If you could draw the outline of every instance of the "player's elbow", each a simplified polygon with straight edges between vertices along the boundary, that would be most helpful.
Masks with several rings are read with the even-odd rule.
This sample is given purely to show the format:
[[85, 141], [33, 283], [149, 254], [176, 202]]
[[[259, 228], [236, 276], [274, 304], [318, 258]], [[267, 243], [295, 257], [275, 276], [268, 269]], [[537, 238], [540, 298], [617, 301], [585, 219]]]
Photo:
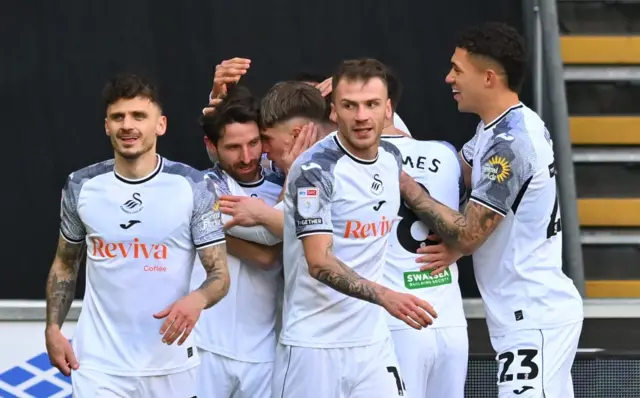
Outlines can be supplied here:
[[322, 262], [317, 260], [318, 259], [307, 259], [309, 273], [313, 278], [318, 280], [322, 272], [325, 267]]
[[230, 288], [231, 281], [230, 278], [229, 273], [224, 273], [221, 277], [222, 286], [221, 287], [221, 298], [225, 297], [228, 293]]
[[255, 264], [260, 268], [264, 270], [271, 270], [277, 268], [279, 262], [281, 250], [281, 244], [277, 244], [272, 246], [266, 247], [265, 250], [261, 251], [259, 256], [257, 256], [255, 260]]
[[468, 256], [475, 252], [479, 245], [478, 242], [474, 241], [469, 241], [465, 240], [466, 241], [460, 241], [456, 248], [458, 252], [459, 252], [464, 256]]

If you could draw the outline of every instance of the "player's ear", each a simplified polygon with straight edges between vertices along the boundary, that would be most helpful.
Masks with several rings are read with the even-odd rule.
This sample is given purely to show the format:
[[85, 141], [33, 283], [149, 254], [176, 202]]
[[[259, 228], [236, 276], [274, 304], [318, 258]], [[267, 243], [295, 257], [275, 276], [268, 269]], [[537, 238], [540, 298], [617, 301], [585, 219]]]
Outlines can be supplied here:
[[390, 121], [393, 120], [393, 113], [390, 99], [387, 99], [385, 105], [385, 115], [386, 119]]
[[204, 136], [204, 140], [205, 146], [207, 149], [209, 151], [215, 154], [216, 153], [216, 149], [214, 143], [206, 136]]
[[489, 88], [494, 86], [497, 84], [500, 77], [496, 72], [494, 69], [489, 68], [485, 71], [484, 78], [484, 83], [485, 87]]
[[107, 136], [111, 136], [110, 135], [107, 123], [107, 119], [105, 116], [104, 122], [105, 132]]
[[157, 136], [161, 136], [165, 134], [167, 126], [167, 120], [166, 116], [162, 115], [159, 118], [157, 126], [156, 133]]
[[293, 138], [297, 138], [300, 133], [302, 129], [302, 126], [295, 126], [292, 131], [292, 136]]

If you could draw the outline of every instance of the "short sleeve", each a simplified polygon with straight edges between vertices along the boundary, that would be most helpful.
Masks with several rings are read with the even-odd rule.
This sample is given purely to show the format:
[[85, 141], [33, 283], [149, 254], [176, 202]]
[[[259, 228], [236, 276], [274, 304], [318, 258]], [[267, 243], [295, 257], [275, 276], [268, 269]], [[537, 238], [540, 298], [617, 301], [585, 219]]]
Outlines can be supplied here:
[[194, 197], [194, 207], [191, 222], [191, 231], [193, 243], [197, 249], [215, 245], [225, 241], [221, 217], [217, 202], [217, 197], [215, 190], [214, 181], [206, 176], [202, 180], [197, 182], [193, 185]]
[[533, 150], [526, 134], [516, 134], [514, 139], [508, 140], [495, 138], [481, 159], [481, 175], [479, 179], [474, 185], [471, 192], [470, 200], [479, 203], [504, 216], [508, 213], [522, 188], [532, 176], [533, 170]]
[[71, 243], [80, 243], [84, 241], [86, 233], [84, 223], [82, 222], [78, 212], [78, 203], [81, 185], [73, 182], [73, 174], [68, 177], [68, 179], [62, 191], [61, 206], [61, 223], [60, 232], [64, 239]]
[[476, 143], [478, 139], [478, 133], [476, 133], [469, 141], [464, 144], [460, 152], [465, 163], [471, 167], [473, 166], [473, 162], [475, 147]]
[[[333, 230], [331, 218], [331, 203], [333, 188], [333, 180], [329, 172], [322, 169], [320, 165], [312, 162], [298, 165], [290, 174], [287, 190], [287, 194], [291, 200], [296, 233], [297, 237], [300, 238], [314, 234], [331, 234]], [[290, 216], [285, 213], [285, 217]]]

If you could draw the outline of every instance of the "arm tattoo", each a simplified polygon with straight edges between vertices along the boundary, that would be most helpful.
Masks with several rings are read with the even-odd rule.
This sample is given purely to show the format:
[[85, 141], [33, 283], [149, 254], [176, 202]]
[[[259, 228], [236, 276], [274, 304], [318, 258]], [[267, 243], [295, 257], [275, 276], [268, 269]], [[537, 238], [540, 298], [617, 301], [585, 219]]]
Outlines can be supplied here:
[[199, 257], [207, 275], [205, 280], [197, 290], [203, 293], [207, 300], [207, 304], [205, 308], [209, 308], [217, 303], [227, 294], [230, 284], [227, 263], [226, 244], [222, 243], [214, 246], [211, 246], [198, 250]]
[[60, 236], [54, 261], [49, 273], [46, 290], [46, 299], [47, 303], [46, 318], [46, 322], [47, 326], [54, 325], [61, 327], [67, 315], [74, 298], [75, 294], [77, 278], [81, 258], [85, 248], [85, 243], [70, 243]]
[[333, 243], [331, 241], [326, 249], [326, 257], [331, 260], [331, 264], [322, 268], [316, 275], [317, 280], [334, 289], [346, 295], [376, 304], [379, 304], [379, 295], [372, 283], [359, 275], [335, 256], [332, 252]]
[[415, 186], [406, 185], [402, 187], [403, 196], [417, 217], [453, 248], [460, 251], [464, 254], [469, 254], [485, 241], [488, 236], [496, 229], [503, 217], [499, 214], [485, 207], [472, 202], [467, 204], [464, 215], [442, 204], [431, 197], [414, 182]]

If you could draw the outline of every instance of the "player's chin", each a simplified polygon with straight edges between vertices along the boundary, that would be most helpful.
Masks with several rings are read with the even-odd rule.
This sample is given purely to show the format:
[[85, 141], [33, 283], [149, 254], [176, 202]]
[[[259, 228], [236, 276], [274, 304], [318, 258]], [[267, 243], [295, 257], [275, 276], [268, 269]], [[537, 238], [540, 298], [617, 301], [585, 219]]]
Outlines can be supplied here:
[[137, 147], [123, 147], [115, 144], [114, 148], [115, 152], [123, 158], [131, 160], [136, 159], [141, 156], [144, 152], [144, 150], [136, 146]]
[[245, 181], [247, 180], [254, 177], [258, 167], [257, 163], [255, 164], [252, 163], [251, 165], [243, 166], [238, 166], [234, 167], [234, 174], [239, 178], [235, 178], [237, 179], [244, 182], [251, 182], [249, 181]]
[[459, 112], [464, 113], [473, 113], [473, 111], [469, 106], [468, 104], [461, 100], [458, 100], [457, 107]]

